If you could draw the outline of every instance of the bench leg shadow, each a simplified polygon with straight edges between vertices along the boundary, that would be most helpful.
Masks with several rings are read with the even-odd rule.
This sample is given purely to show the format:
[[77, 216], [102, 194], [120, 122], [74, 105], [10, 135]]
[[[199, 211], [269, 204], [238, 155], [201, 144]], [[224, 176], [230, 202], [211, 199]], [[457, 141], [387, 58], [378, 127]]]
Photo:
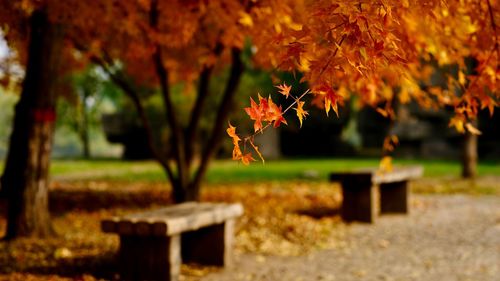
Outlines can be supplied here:
[[343, 199], [341, 211], [341, 215], [343, 220], [348, 222], [355, 221], [374, 223], [378, 214], [378, 187], [374, 185], [361, 185], [357, 184], [343, 183], [342, 186]]
[[120, 249], [119, 253], [120, 263], [121, 280], [148, 280], [175, 281], [179, 280], [181, 259], [180, 252], [180, 236], [176, 235], [168, 237], [160, 236], [134, 236], [120, 235]]
[[184, 233], [182, 235], [182, 261], [189, 263], [196, 263], [204, 265], [224, 266], [227, 267], [232, 265], [232, 248], [234, 233], [234, 220], [230, 219], [224, 223], [202, 228], [198, 230]]
[[408, 183], [409, 182], [405, 181], [391, 183], [381, 184], [380, 193], [380, 210], [382, 214], [397, 213], [404, 214], [408, 213]]

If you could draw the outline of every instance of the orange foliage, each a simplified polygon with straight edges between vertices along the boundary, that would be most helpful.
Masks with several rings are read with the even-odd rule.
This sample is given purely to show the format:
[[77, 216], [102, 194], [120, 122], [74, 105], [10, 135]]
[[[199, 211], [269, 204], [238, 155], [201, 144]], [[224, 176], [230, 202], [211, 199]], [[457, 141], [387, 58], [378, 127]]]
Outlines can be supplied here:
[[[460, 131], [480, 133], [469, 121], [474, 119], [480, 109], [488, 109], [491, 115], [498, 105], [500, 96], [498, 89], [500, 52], [498, 26], [500, 19], [500, 3], [496, 0], [475, 0], [457, 1], [427, 0], [329, 1], [325, 0], [311, 1], [260, 1], [250, 12], [254, 26], [270, 26], [274, 28], [262, 28], [249, 30], [256, 50], [255, 61], [262, 66], [287, 71], [300, 71], [304, 74], [303, 79], [309, 83], [314, 105], [324, 106], [327, 114], [331, 108], [337, 113], [338, 105], [353, 94], [358, 95], [362, 104], [378, 107], [377, 111], [387, 117], [396, 118], [392, 106], [394, 98], [404, 103], [414, 100], [424, 107], [454, 106], [456, 115], [449, 123]], [[459, 71], [456, 76], [449, 76], [445, 87], [432, 87], [428, 93], [419, 88], [419, 81], [428, 81], [433, 71], [428, 65], [435, 62], [438, 66], [458, 65]], [[477, 67], [471, 71], [469, 66], [463, 61], [469, 57], [477, 62]], [[277, 86], [281, 93], [287, 96], [290, 91]]]
[[[8, 28], [4, 29], [8, 43], [16, 52], [22, 65], [26, 60], [26, 38], [25, 21], [33, 10], [42, 6], [46, 6], [53, 21], [64, 25], [69, 41], [65, 55], [75, 64], [97, 54], [110, 58], [140, 85], [154, 86], [159, 83], [155, 63], [151, 58], [159, 48], [162, 52], [161, 63], [168, 72], [168, 83], [183, 81], [188, 85], [195, 82], [204, 68], [214, 66], [217, 70], [230, 64], [230, 49], [243, 49], [246, 37], [250, 39], [254, 53], [253, 62], [259, 67], [274, 70], [303, 72], [303, 80], [309, 83], [314, 103], [323, 105], [327, 113], [332, 109], [337, 113], [339, 106], [352, 95], [359, 95], [361, 104], [380, 107], [379, 112], [390, 117], [394, 115], [391, 106], [393, 99], [405, 103], [414, 100], [424, 107], [453, 106], [457, 115], [449, 124], [459, 129], [475, 130], [470, 124], [480, 109], [488, 109], [492, 115], [499, 103], [500, 53], [499, 36], [500, 2], [496, 0], [367, 0], [350, 1], [330, 0], [266, 0], [254, 1], [240, 0], [189, 1], [175, 0], [108, 0], [93, 4], [75, 0], [24, 0], [20, 1], [0, 0], [0, 23]], [[260, 131], [265, 128], [262, 122], [272, 123], [275, 127], [285, 122], [281, 108], [270, 99], [259, 98], [259, 105], [253, 101], [247, 111], [254, 122], [254, 131]], [[429, 69], [429, 63], [458, 66], [458, 74], [449, 76], [444, 87], [431, 87], [428, 92], [420, 90], [418, 81], [428, 81], [433, 71]], [[305, 115], [301, 110], [304, 105], [299, 98], [294, 101], [300, 121]], [[288, 97], [291, 89], [288, 85], [277, 86], [280, 93]], [[473, 70], [464, 62], [464, 58], [472, 58], [477, 65]]]

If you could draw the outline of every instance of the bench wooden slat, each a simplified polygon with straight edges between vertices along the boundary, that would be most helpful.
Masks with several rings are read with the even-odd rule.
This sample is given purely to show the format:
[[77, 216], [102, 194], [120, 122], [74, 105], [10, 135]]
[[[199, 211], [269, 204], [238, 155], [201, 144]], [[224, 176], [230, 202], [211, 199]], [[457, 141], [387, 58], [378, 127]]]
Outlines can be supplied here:
[[423, 174], [423, 167], [419, 166], [412, 166], [414, 167], [397, 168], [390, 172], [384, 173], [375, 173], [372, 177], [372, 182], [376, 184], [388, 183], [404, 181], [415, 179], [421, 177]]
[[239, 216], [243, 214], [243, 207], [239, 204], [211, 203], [197, 203], [189, 202], [164, 208], [157, 210], [107, 219], [102, 221], [101, 227], [104, 232], [112, 232], [124, 235], [145, 235], [168, 236], [179, 233], [198, 229], [210, 225], [223, 223], [225, 221]]
[[334, 172], [330, 174], [330, 181], [341, 181], [348, 180], [365, 181], [369, 181], [373, 184], [379, 184], [396, 182], [401, 181], [405, 181], [418, 178], [423, 175], [423, 168], [420, 166], [410, 166], [412, 167], [396, 168], [389, 172], [381, 172], [376, 169], [365, 169], [352, 171], [342, 172]]

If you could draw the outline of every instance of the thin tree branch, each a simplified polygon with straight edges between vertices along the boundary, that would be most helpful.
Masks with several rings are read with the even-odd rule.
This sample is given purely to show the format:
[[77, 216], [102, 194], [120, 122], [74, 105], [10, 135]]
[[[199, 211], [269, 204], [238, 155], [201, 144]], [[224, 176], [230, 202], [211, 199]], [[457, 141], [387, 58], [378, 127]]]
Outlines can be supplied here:
[[129, 83], [121, 76], [110, 70], [107, 63], [100, 58], [92, 57], [91, 60], [101, 66], [104, 70], [110, 77], [113, 82], [122, 89], [125, 94], [131, 99], [136, 109], [140, 119], [146, 132], [148, 141], [148, 145], [152, 153], [154, 158], [157, 160], [167, 173], [167, 174], [172, 183], [175, 181], [175, 177], [167, 159], [161, 156], [160, 150], [156, 147], [154, 140], [153, 130], [143, 106], [137, 93]]
[[196, 135], [196, 131], [200, 122], [203, 110], [204, 107], [208, 98], [209, 93], [208, 89], [210, 78], [214, 67], [209, 67], [203, 69], [200, 75], [200, 79], [199, 84], [196, 101], [191, 112], [191, 117], [186, 132], [185, 141], [186, 139], [186, 160], [189, 166], [193, 160], [194, 154], [194, 144]]
[[326, 64], [325, 65], [321, 70], [319, 76], [321, 76], [330, 64], [332, 59], [336, 56], [337, 53], [340, 48], [346, 37], [346, 34], [344, 34], [341, 38], [338, 44], [336, 45], [338, 45], [334, 52], [332, 53], [328, 59]]
[[129, 87], [125, 82], [115, 76], [111, 75], [111, 79], [130, 97], [134, 104], [144, 127], [146, 131], [148, 140], [148, 145], [154, 156], [158, 160], [162, 167], [164, 167], [167, 172], [169, 178], [173, 181], [175, 178], [171, 168], [168, 163], [167, 159], [162, 157], [154, 142], [153, 130], [146, 113], [144, 108], [136, 92]]
[[[194, 146], [196, 135], [203, 111], [206, 104], [209, 94], [209, 88], [210, 80], [213, 70], [214, 66], [208, 66], [203, 69], [200, 75], [197, 97], [194, 105], [192, 110], [190, 120], [186, 132], [186, 157], [187, 165], [191, 166], [194, 155]], [[219, 56], [223, 49], [222, 44], [218, 43], [214, 50], [214, 55]]]
[[223, 97], [218, 109], [216, 120], [212, 129], [210, 138], [203, 152], [201, 160], [191, 185], [194, 188], [198, 189], [203, 178], [207, 170], [209, 161], [216, 152], [222, 136], [224, 125], [227, 119], [232, 106], [234, 97], [242, 74], [244, 70], [244, 66], [240, 57], [241, 53], [241, 50], [234, 48], [231, 50], [232, 56], [232, 64], [229, 78], [227, 82]]

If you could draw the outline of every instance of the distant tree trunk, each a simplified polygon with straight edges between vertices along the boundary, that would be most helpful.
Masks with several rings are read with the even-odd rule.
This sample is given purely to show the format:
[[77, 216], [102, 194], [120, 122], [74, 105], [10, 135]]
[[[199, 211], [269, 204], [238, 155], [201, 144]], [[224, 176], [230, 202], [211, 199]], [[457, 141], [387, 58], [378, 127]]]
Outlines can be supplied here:
[[[473, 178], [477, 176], [477, 158], [478, 160], [477, 150], [478, 136], [466, 130], [464, 137], [462, 149], [462, 178]], [[473, 126], [477, 127], [477, 122], [473, 122]]]
[[54, 91], [62, 45], [62, 33], [61, 28], [50, 23], [46, 11], [42, 9], [33, 12], [30, 24], [30, 37], [28, 61], [20, 99], [15, 108], [14, 122], [4, 171], [1, 181], [8, 202], [6, 239], [11, 239], [23, 236], [30, 236], [45, 237], [53, 234], [48, 207], [48, 191], [49, 183], [48, 176], [54, 128], [56, 95]]
[[82, 119], [79, 130], [80, 132], [80, 138], [82, 143], [83, 149], [82, 151], [83, 155], [82, 155], [84, 159], [90, 159], [91, 155], [90, 149], [89, 128], [89, 114], [87, 106], [87, 99], [88, 99], [90, 95], [87, 89], [83, 89], [82, 111]]

